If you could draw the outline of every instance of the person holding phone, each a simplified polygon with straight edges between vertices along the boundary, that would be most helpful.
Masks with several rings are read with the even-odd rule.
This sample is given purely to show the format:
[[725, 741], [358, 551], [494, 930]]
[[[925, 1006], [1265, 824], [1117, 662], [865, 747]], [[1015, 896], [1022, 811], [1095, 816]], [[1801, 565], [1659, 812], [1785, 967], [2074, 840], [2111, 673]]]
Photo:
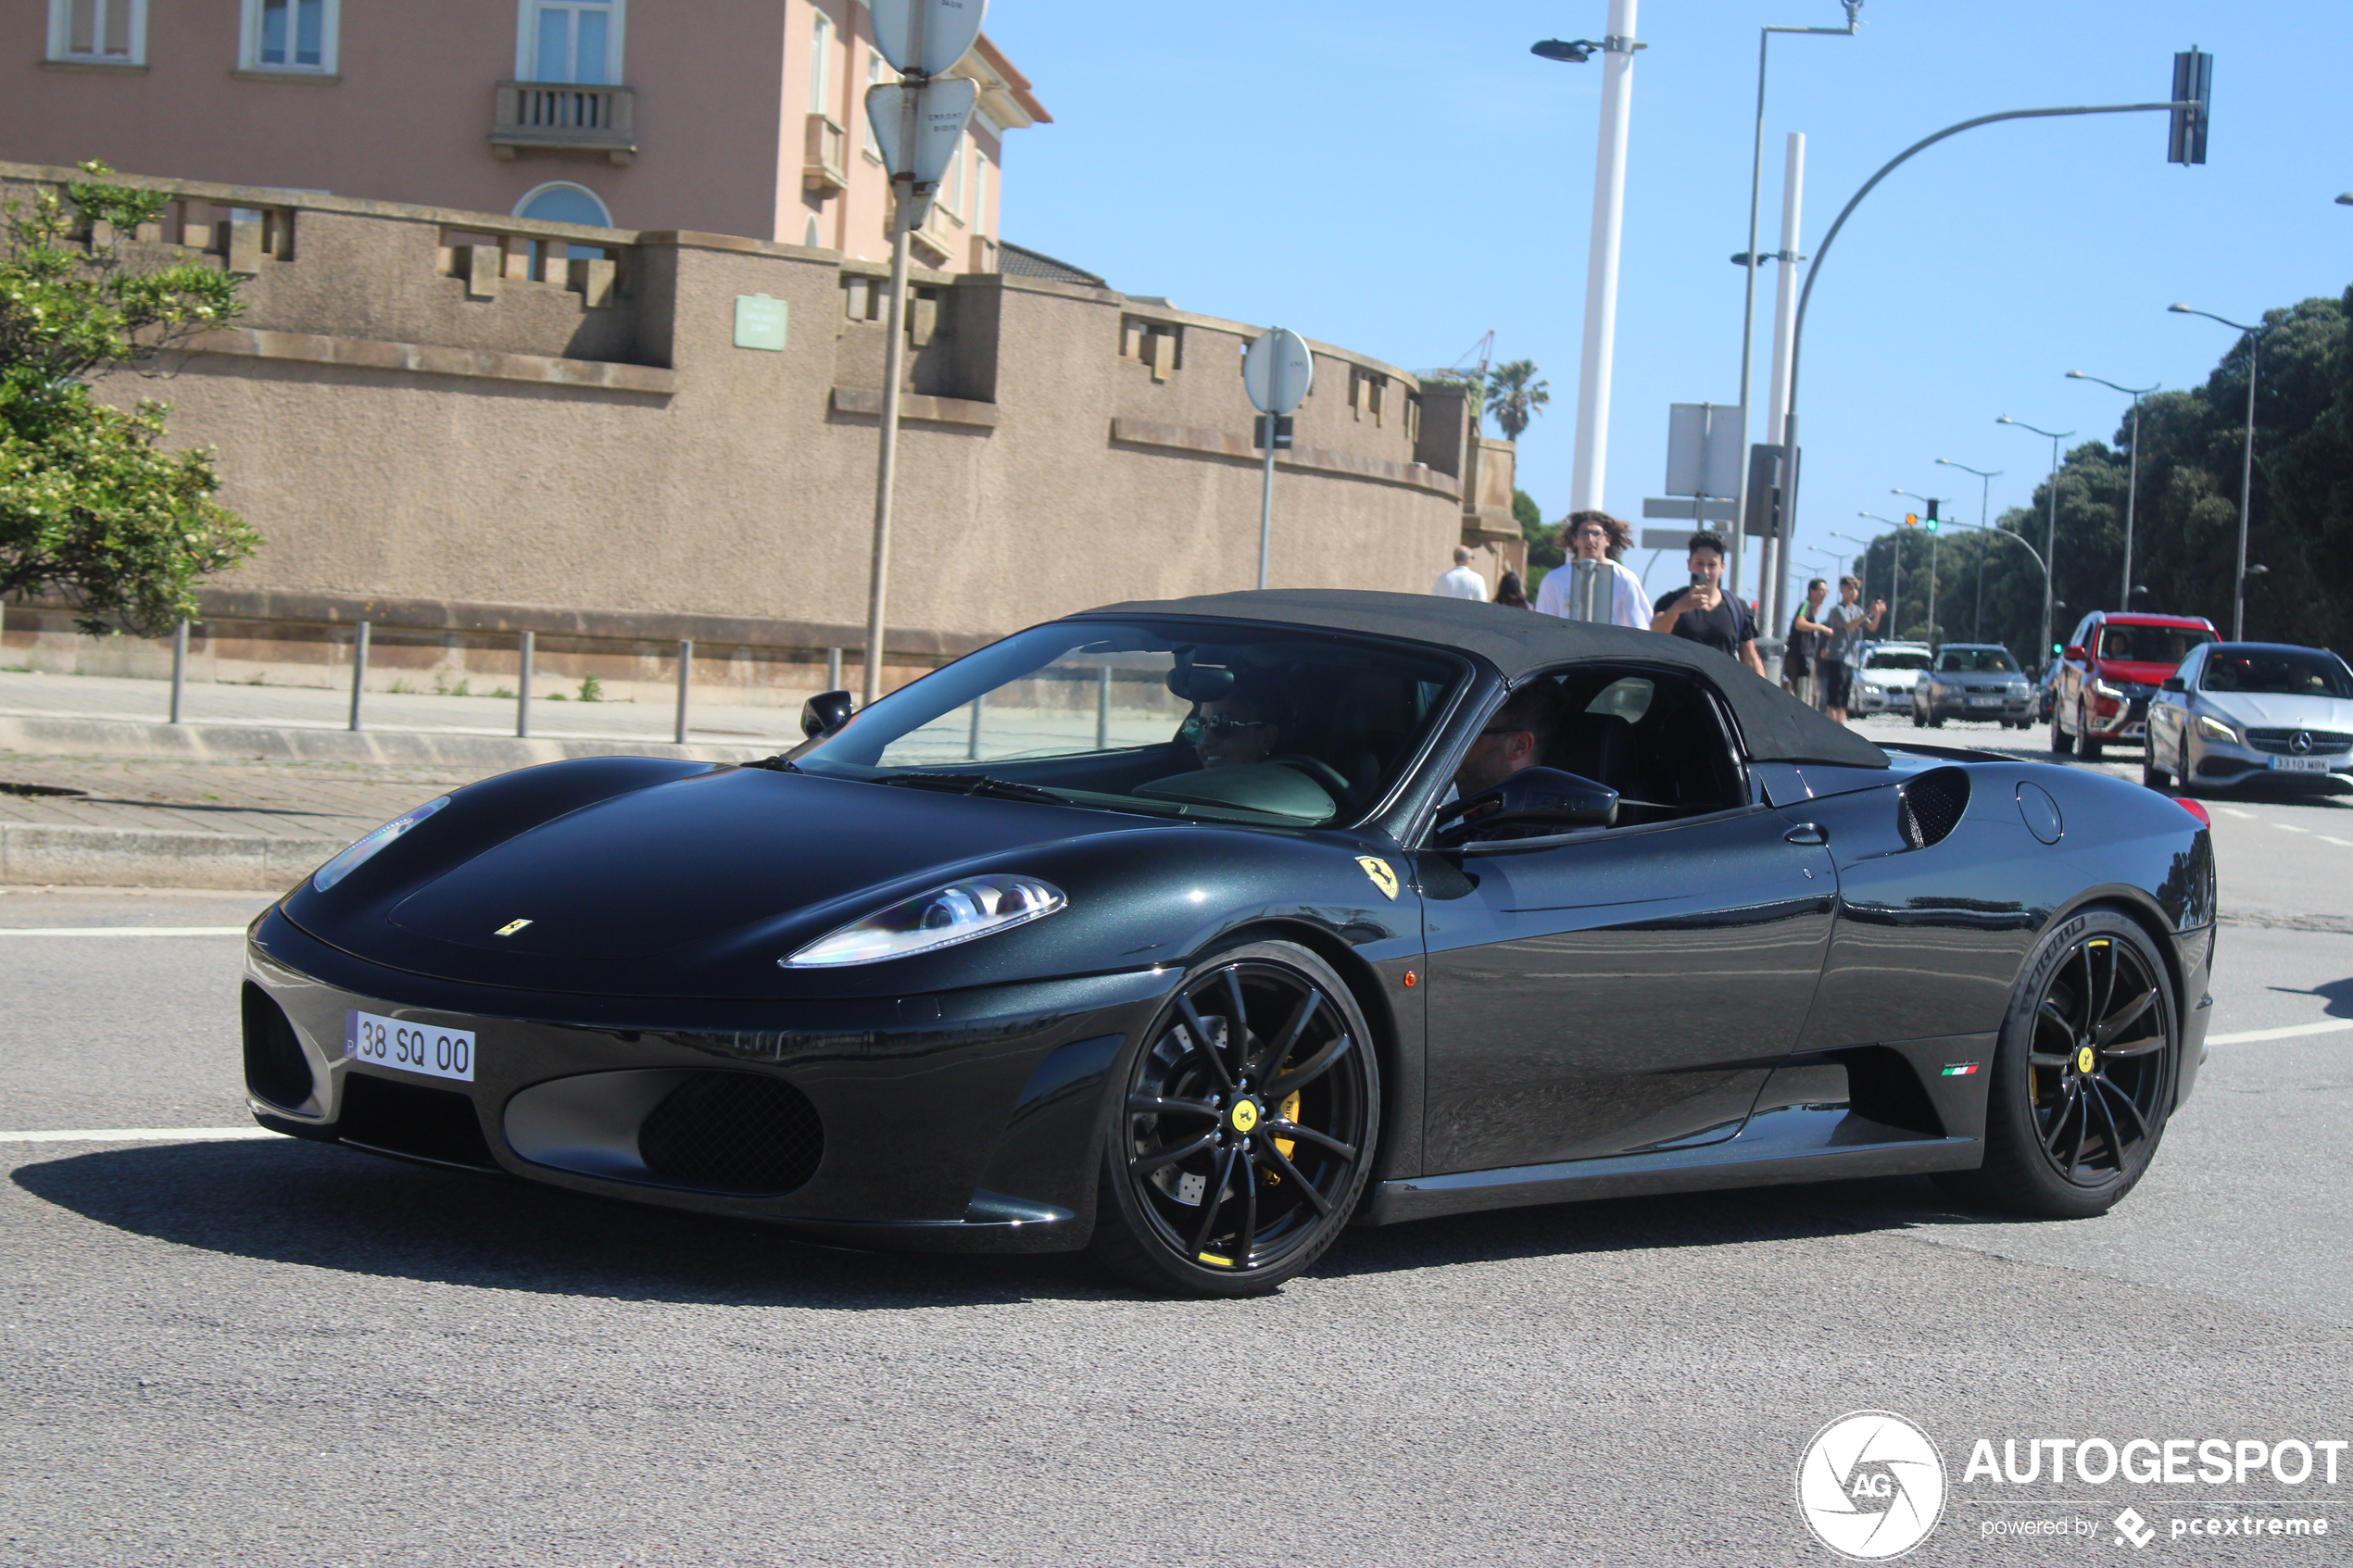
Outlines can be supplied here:
[[1710, 646], [1744, 665], [1762, 679], [1766, 670], [1755, 646], [1756, 627], [1748, 607], [1723, 592], [1719, 582], [1729, 546], [1723, 536], [1708, 530], [1694, 533], [1688, 543], [1689, 584], [1658, 598], [1650, 625], [1654, 632], [1675, 635]]

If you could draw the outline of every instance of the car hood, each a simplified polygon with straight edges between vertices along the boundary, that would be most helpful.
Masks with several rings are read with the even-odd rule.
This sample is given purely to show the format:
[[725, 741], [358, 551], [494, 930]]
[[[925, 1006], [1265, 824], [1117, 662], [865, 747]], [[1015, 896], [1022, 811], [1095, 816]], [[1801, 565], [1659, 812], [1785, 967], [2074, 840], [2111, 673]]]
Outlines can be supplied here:
[[2353, 702], [2324, 696], [2237, 693], [2199, 693], [2198, 702], [2205, 710], [2243, 727], [2353, 731]]

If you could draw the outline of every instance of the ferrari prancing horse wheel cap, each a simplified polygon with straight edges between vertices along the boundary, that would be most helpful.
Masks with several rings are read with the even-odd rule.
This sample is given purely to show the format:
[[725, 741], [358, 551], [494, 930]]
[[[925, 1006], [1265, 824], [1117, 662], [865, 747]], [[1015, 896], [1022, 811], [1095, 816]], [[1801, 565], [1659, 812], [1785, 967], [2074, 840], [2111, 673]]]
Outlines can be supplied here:
[[1260, 1118], [1259, 1108], [1254, 1100], [1245, 1098], [1237, 1101], [1230, 1110], [1229, 1117], [1232, 1126], [1239, 1132], [1247, 1134], [1256, 1126]]

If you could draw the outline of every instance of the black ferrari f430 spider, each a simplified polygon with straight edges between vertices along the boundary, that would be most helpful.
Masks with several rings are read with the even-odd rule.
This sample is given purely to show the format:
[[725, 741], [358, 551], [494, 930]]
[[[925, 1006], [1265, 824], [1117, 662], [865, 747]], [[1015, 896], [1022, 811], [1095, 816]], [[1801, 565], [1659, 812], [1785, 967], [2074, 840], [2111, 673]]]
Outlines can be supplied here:
[[[851, 712], [845, 693], [811, 699], [795, 750], [746, 767], [629, 757], [563, 761], [488, 778], [422, 805], [348, 847], [254, 922], [245, 957], [244, 1060], [253, 1113], [278, 1132], [876, 1248], [1091, 1251], [1133, 1282], [1217, 1295], [1267, 1290], [1313, 1263], [1346, 1227], [1598, 1197], [1925, 1173], [1981, 1203], [2046, 1216], [2100, 1213], [2139, 1180], [2202, 1060], [2216, 928], [2211, 838], [2191, 809], [2105, 775], [1969, 753], [1875, 746], [1696, 644], [1440, 597], [1300, 590], [1118, 605], [1030, 628]], [[1496, 782], [1469, 761], [1498, 743], [1530, 765]]]

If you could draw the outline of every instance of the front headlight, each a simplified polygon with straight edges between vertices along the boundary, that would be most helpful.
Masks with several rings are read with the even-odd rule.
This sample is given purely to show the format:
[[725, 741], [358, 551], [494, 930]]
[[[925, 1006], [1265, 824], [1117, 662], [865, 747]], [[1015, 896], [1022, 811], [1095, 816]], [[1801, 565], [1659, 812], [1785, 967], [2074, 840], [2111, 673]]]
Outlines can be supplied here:
[[313, 874], [312, 886], [321, 893], [328, 891], [349, 873], [397, 838], [450, 803], [447, 795], [419, 806], [374, 830], [331, 859]]
[[2127, 694], [2106, 681], [2095, 681], [2093, 689], [2095, 696], [2112, 700], [2122, 701], [2126, 699]]
[[839, 928], [777, 962], [784, 968], [836, 967], [873, 962], [934, 951], [1041, 918], [1063, 908], [1067, 900], [1062, 891], [1037, 878], [1014, 875], [990, 875], [963, 879], [904, 900]]
[[2246, 744], [2241, 733], [2230, 724], [2206, 715], [2199, 715], [2196, 721], [2197, 731], [2201, 737], [2244, 747]]

